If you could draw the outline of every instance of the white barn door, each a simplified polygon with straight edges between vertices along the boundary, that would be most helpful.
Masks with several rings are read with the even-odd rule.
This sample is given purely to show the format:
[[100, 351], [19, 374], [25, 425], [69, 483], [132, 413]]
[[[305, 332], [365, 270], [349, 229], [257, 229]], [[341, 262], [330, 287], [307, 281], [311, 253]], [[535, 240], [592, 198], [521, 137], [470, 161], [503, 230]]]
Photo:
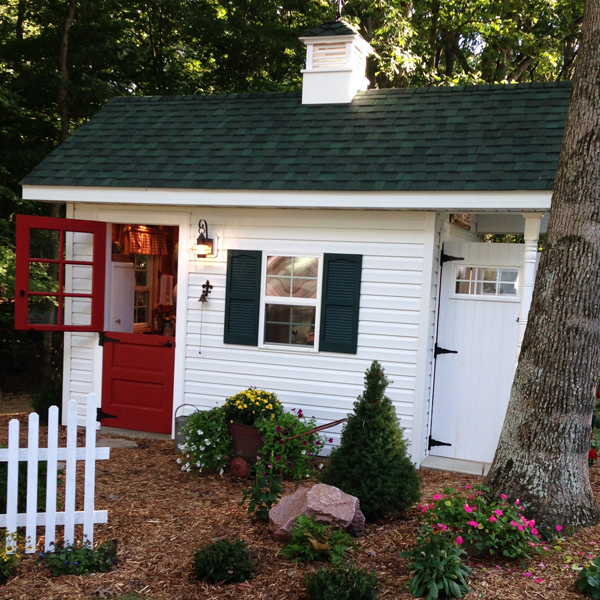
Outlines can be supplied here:
[[[520, 285], [524, 248], [524, 244], [472, 243], [453, 242], [444, 244], [444, 254], [465, 260], [449, 260], [443, 264], [440, 297], [430, 449], [431, 455], [464, 460], [492, 462], [506, 412], [517, 358], [516, 354], [521, 292]], [[435, 445], [438, 441], [449, 445]]]

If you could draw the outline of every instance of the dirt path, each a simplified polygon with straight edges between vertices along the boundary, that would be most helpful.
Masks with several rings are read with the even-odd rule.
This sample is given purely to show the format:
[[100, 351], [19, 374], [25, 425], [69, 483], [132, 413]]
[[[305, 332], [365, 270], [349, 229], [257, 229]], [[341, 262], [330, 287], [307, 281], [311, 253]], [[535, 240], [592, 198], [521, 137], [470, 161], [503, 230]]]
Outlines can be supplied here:
[[32, 394], [19, 394], [5, 393], [1, 395], [0, 404], [0, 414], [27, 413], [31, 411]]

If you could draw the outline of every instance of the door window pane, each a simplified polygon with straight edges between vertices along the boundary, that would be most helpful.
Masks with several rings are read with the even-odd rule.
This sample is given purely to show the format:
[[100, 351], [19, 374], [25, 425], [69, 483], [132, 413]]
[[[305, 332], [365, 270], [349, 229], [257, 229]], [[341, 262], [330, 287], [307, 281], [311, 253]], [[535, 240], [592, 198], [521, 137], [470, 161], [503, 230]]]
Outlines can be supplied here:
[[459, 295], [490, 296], [508, 296], [517, 297], [518, 269], [507, 269], [461, 266], [456, 268], [455, 293]]

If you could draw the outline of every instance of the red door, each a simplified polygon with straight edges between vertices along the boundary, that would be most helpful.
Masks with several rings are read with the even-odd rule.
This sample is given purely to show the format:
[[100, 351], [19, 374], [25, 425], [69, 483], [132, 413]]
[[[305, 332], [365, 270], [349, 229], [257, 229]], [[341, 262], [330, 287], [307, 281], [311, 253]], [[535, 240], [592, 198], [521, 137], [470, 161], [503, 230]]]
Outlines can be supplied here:
[[103, 357], [102, 411], [117, 417], [101, 420], [102, 425], [140, 431], [170, 434], [172, 419], [175, 343], [174, 337], [113, 332], [106, 332], [104, 336]]

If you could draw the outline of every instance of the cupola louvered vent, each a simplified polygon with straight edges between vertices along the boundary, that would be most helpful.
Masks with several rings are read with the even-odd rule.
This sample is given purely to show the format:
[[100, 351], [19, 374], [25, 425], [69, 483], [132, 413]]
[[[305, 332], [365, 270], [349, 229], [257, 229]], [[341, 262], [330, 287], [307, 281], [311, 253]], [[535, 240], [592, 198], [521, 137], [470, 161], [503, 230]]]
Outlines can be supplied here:
[[344, 42], [339, 44], [315, 44], [313, 48], [312, 65], [313, 69], [337, 68], [346, 67], [346, 45]]

